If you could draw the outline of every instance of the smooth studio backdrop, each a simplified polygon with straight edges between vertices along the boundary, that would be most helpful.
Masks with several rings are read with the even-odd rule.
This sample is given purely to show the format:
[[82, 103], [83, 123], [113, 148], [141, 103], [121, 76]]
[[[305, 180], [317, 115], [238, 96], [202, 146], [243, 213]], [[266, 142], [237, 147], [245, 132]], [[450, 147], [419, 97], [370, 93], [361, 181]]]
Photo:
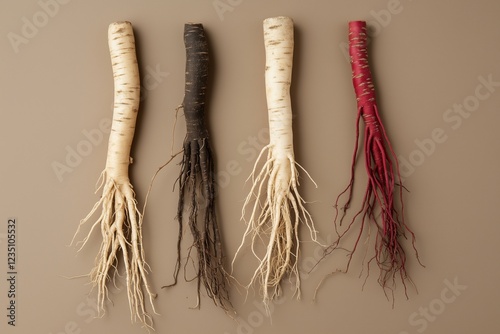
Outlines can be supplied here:
[[[361, 273], [364, 248], [359, 250], [348, 274], [332, 276], [323, 283], [314, 302], [315, 289], [326, 274], [345, 265], [346, 256], [340, 252], [327, 258], [309, 273], [323, 251], [303, 233], [302, 272], [302, 300], [294, 300], [285, 281], [283, 298], [271, 305], [272, 320], [266, 316], [257, 291], [246, 294], [235, 286], [231, 291], [238, 318], [232, 321], [202, 293], [201, 310], [189, 309], [196, 304], [196, 283], [180, 280], [176, 287], [160, 289], [171, 282], [176, 257], [177, 223], [175, 219], [177, 188], [173, 189], [179, 170], [178, 159], [159, 174], [151, 191], [143, 228], [146, 257], [152, 269], [149, 279], [157, 295], [155, 325], [158, 333], [306, 333], [455, 334], [500, 332], [500, 282], [498, 204], [500, 200], [499, 114], [500, 98], [500, 3], [488, 0], [472, 1], [377, 0], [365, 1], [257, 1], [253, 0], [133, 1], [23, 0], [0, 3], [0, 98], [1, 102], [0, 235], [0, 331], [4, 333], [145, 333], [138, 325], [131, 325], [125, 291], [112, 287], [106, 316], [96, 320], [95, 299], [85, 278], [66, 279], [89, 272], [101, 240], [97, 232], [83, 251], [68, 246], [79, 222], [99, 199], [94, 187], [105, 162], [113, 99], [113, 83], [107, 41], [107, 28], [112, 21], [130, 20], [135, 29], [143, 90], [143, 96], [132, 154], [130, 173], [141, 207], [154, 171], [181, 147], [185, 131], [184, 119], [180, 113], [174, 134], [175, 109], [183, 100], [185, 55], [182, 26], [187, 22], [202, 22], [209, 37], [211, 72], [207, 118], [218, 170], [218, 213], [229, 261], [238, 247], [245, 227], [240, 219], [242, 203], [249, 190], [247, 179], [258, 153], [268, 140], [264, 79], [264, 53], [262, 21], [269, 16], [286, 15], [294, 18], [296, 34], [292, 90], [296, 160], [309, 171], [319, 188], [302, 176], [300, 189], [324, 243], [334, 241], [333, 219], [335, 198], [347, 184], [354, 145], [356, 106], [347, 54], [347, 23], [351, 20], [369, 20], [371, 62], [382, 117], [401, 164], [404, 184], [409, 191], [404, 193], [406, 221], [416, 234], [423, 269], [408, 249], [408, 269], [417, 288], [408, 285], [408, 301], [400, 285], [396, 291], [394, 306], [387, 300], [372, 271], [363, 288], [366, 271]], [[8, 326], [7, 219], [17, 218], [17, 244], [16, 327]], [[246, 284], [255, 265], [248, 249], [236, 263], [233, 275]], [[355, 196], [363, 196], [364, 170], [360, 163]]]

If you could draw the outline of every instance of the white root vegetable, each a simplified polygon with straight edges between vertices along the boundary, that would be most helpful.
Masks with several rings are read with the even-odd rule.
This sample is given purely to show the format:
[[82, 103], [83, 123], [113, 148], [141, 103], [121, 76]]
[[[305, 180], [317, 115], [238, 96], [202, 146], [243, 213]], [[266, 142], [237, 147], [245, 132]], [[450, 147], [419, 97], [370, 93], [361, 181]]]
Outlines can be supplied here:
[[144, 289], [155, 313], [153, 301], [156, 295], [152, 292], [147, 280], [148, 266], [146, 262], [142, 239], [142, 215], [138, 209], [134, 191], [129, 179], [128, 170], [131, 161], [130, 152], [134, 134], [140, 99], [140, 83], [133, 30], [131, 22], [115, 22], [109, 26], [108, 41], [114, 80], [114, 106], [111, 132], [109, 138], [106, 166], [100, 177], [98, 190], [102, 188], [102, 196], [89, 213], [80, 223], [73, 239], [72, 243], [82, 226], [101, 208], [101, 213], [90, 229], [89, 233], [81, 242], [80, 250], [85, 246], [95, 229], [100, 228], [102, 237], [102, 243], [93, 268], [89, 275], [92, 286], [97, 290], [97, 306], [100, 317], [105, 314], [105, 303], [108, 299], [108, 284], [115, 281], [119, 264], [124, 266], [129, 304], [132, 322], [139, 322], [148, 328], [152, 328], [152, 317], [146, 312], [143, 289]]
[[[293, 146], [292, 113], [290, 90], [293, 60], [294, 38], [292, 19], [287, 17], [275, 17], [264, 20], [263, 24], [266, 59], [265, 81], [269, 123], [270, 141], [262, 150], [259, 155], [249, 178], [252, 182], [251, 190], [244, 203], [242, 211], [242, 219], [246, 221], [247, 227], [240, 245], [233, 260], [233, 267], [236, 258], [249, 239], [252, 251], [259, 263], [247, 288], [258, 282], [262, 293], [263, 302], [267, 306], [269, 302], [281, 293], [281, 281], [288, 274], [294, 283], [294, 294], [300, 299], [300, 276], [298, 268], [298, 261], [300, 250], [300, 243], [298, 230], [301, 223], [306, 224], [313, 241], [317, 241], [317, 234], [311, 216], [304, 206], [305, 202], [298, 192], [298, 166], [310, 177], [306, 171], [295, 162]], [[267, 239], [265, 255], [258, 254], [257, 245], [263, 239]], [[267, 151], [267, 158], [259, 172], [257, 169], [260, 161]], [[246, 217], [247, 209], [251, 211], [248, 219]]]

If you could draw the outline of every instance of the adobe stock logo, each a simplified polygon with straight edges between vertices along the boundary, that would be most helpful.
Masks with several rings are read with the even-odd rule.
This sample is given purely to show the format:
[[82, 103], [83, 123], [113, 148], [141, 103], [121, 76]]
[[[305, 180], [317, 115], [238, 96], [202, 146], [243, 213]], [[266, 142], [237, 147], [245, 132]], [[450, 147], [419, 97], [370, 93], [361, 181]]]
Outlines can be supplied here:
[[[427, 330], [431, 323], [435, 322], [438, 318], [441, 315], [445, 312], [449, 305], [455, 303], [458, 298], [468, 287], [458, 282], [458, 277], [456, 277], [451, 281], [447, 279], [443, 280], [444, 287], [441, 291], [439, 297], [433, 299], [425, 306], [418, 307], [418, 310], [409, 315], [408, 320], [409, 325], [415, 328], [417, 333], [422, 333]], [[411, 334], [407, 331], [402, 331], [398, 334]]]
[[[83, 138], [73, 145], [65, 145], [65, 159], [52, 161], [51, 166], [53, 171], [59, 182], [63, 182], [65, 175], [71, 173], [83, 162], [85, 158], [91, 155], [94, 149], [106, 141], [107, 135], [111, 132], [112, 121], [108, 118], [104, 118], [99, 121], [97, 127], [90, 129], [84, 129], [80, 132]], [[160, 64], [153, 66], [146, 66], [145, 71], [146, 72], [141, 81], [141, 102], [147, 99], [149, 93], [159, 87], [170, 74], [169, 72], [162, 71]]]
[[111, 120], [107, 118], [103, 118], [99, 123], [98, 127], [90, 130], [84, 129], [81, 132], [84, 138], [77, 143], [74, 148], [68, 144], [65, 148], [66, 154], [64, 162], [54, 161], [51, 164], [53, 170], [60, 183], [64, 180], [64, 175], [70, 173], [83, 162], [84, 158], [92, 154], [94, 148], [100, 145], [103, 141], [105, 135], [110, 133], [111, 127]]
[[[401, 14], [406, 7], [406, 4], [404, 4], [399, 0], [388, 0], [385, 7], [381, 9], [377, 10], [370, 10], [369, 15], [371, 16], [366, 21], [367, 23], [368, 43], [370, 43], [370, 39], [377, 36], [386, 28], [390, 25], [394, 17]], [[338, 45], [347, 61], [350, 61], [349, 50], [349, 46], [347, 42], [342, 42]], [[408, 3], [414, 0], [406, 0]]]
[[[289, 300], [285, 294], [275, 299], [271, 300], [266, 309], [262, 302], [257, 300], [253, 302], [254, 308], [245, 318], [241, 315], [236, 318], [237, 326], [235, 329], [234, 334], [250, 334], [257, 333], [259, 328], [265, 324], [266, 322], [271, 323], [271, 318], [277, 306], [284, 304]], [[299, 270], [301, 278], [304, 281], [310, 277], [312, 273], [316, 271], [318, 262], [324, 257], [324, 247], [321, 245], [328, 245], [332, 243], [332, 236], [328, 235], [325, 241], [318, 236], [318, 243], [310, 256], [303, 258]], [[224, 334], [232, 334], [226, 331]]]
[[402, 178], [407, 178], [413, 174], [417, 168], [423, 165], [438, 149], [443, 144], [448, 140], [450, 133], [456, 131], [461, 128], [465, 120], [469, 119], [473, 114], [478, 112], [482, 104], [492, 96], [500, 86], [500, 81], [496, 81], [491, 73], [486, 76], [478, 76], [477, 80], [478, 82], [473, 92], [469, 95], [462, 99], [461, 103], [455, 103], [443, 112], [442, 118], [447, 127], [435, 127], [428, 136], [421, 139], [417, 137], [414, 141], [415, 147], [407, 156], [398, 155], [398, 161]]
[[39, 0], [37, 3], [40, 8], [41, 9], [29, 17], [24, 16], [21, 18], [22, 24], [19, 34], [14, 32], [10, 32], [6, 35], [11, 45], [13, 50], [16, 54], [19, 53], [21, 45], [26, 45], [39, 34], [39, 31], [49, 23], [50, 19], [55, 17], [59, 12], [62, 5], [68, 4], [72, 0]]
[[233, 12], [235, 8], [241, 4], [245, 0], [213, 0], [212, 4], [220, 20], [222, 21], [224, 20], [224, 16], [226, 12]]

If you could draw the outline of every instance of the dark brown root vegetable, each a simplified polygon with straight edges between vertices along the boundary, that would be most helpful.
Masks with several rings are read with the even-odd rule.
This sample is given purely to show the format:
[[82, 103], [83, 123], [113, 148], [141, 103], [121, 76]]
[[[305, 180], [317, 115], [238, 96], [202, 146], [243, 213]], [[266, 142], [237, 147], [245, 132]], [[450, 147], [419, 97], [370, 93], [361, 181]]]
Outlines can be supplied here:
[[[229, 282], [230, 276], [224, 268], [225, 264], [225, 258], [219, 226], [216, 213], [216, 197], [214, 164], [209, 137], [209, 133], [205, 121], [205, 102], [207, 87], [209, 62], [208, 45], [202, 24], [185, 23], [184, 36], [186, 54], [185, 94], [182, 106], [186, 122], [187, 132], [183, 145], [183, 156], [180, 173], [178, 180], [179, 190], [179, 197], [177, 213], [177, 218], [179, 225], [179, 232], [177, 246], [177, 260], [174, 272], [174, 285], [176, 284], [179, 272], [182, 266], [181, 251], [181, 245], [183, 237], [183, 225], [186, 207], [187, 222], [193, 238], [193, 245], [189, 247], [188, 256], [184, 266], [192, 262], [195, 266], [196, 272], [198, 303], [199, 308], [201, 284], [203, 284], [208, 295], [216, 304], [227, 312], [233, 310], [229, 297]], [[193, 247], [197, 254], [197, 259], [193, 254]]]

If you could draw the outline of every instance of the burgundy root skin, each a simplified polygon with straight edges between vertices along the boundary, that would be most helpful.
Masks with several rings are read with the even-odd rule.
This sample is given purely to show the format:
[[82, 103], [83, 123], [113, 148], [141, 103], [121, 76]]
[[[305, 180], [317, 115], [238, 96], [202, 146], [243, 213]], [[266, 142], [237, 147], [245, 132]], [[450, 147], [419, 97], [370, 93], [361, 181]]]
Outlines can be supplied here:
[[[216, 213], [215, 196], [215, 171], [208, 130], [205, 121], [205, 110], [209, 60], [208, 49], [208, 44], [202, 24], [189, 23], [185, 24], [184, 37], [186, 53], [185, 94], [182, 106], [186, 122], [186, 135], [183, 145], [183, 157], [180, 174], [178, 179], [179, 189], [179, 197], [177, 213], [177, 218], [179, 225], [179, 232], [177, 246], [177, 260], [174, 272], [174, 285], [176, 284], [179, 272], [183, 266], [185, 276], [186, 266], [195, 266], [196, 270], [197, 290], [199, 303], [201, 284], [205, 287], [206, 293], [216, 304], [227, 312], [233, 310], [229, 298], [229, 291], [228, 286], [230, 277], [224, 268], [225, 257]], [[181, 264], [181, 243], [183, 236], [183, 226], [185, 218], [193, 237], [193, 244], [189, 249], [184, 265]], [[184, 277], [189, 281], [193, 279]]]
[[[379, 282], [387, 296], [387, 288], [393, 296], [396, 281], [400, 279], [407, 297], [406, 282], [411, 280], [407, 273], [407, 257], [401, 242], [409, 236], [418, 261], [420, 262], [415, 245], [415, 236], [405, 223], [401, 179], [397, 158], [389, 140], [380, 118], [376, 102], [374, 87], [368, 61], [366, 23], [362, 21], [349, 22], [349, 50], [351, 61], [353, 84], [357, 100], [356, 140], [351, 169], [351, 180], [345, 190], [338, 196], [335, 206], [337, 213], [335, 217], [336, 230], [341, 225], [351, 204], [353, 193], [355, 168], [357, 160], [360, 134], [360, 117], [364, 122], [363, 151], [368, 182], [361, 207], [352, 219], [346, 230], [341, 233], [337, 232], [339, 237], [338, 241], [328, 250], [330, 252], [340, 247], [339, 243], [341, 238], [349, 231], [356, 221], [360, 220], [361, 226], [353, 248], [349, 253], [349, 258], [346, 270], [348, 270], [353, 255], [361, 239], [363, 231], [371, 223], [371, 231], [376, 231], [375, 254], [369, 259], [367, 264], [369, 273], [370, 264], [375, 261], [380, 270]], [[343, 196], [348, 196], [345, 204], [339, 208], [339, 202]], [[395, 200], [399, 202], [400, 210], [396, 208]]]

